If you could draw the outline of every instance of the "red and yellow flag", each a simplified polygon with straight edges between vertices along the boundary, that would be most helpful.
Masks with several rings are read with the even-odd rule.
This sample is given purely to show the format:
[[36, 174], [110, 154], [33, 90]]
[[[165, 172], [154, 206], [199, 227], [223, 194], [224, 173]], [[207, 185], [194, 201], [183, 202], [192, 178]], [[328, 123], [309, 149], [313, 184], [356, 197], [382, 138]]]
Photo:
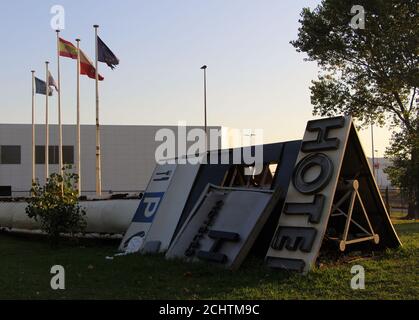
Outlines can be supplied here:
[[77, 59], [77, 49], [72, 43], [61, 38], [59, 38], [59, 55], [65, 57], [71, 58], [73, 59]]
[[[92, 79], [96, 79], [96, 69], [91, 61], [84, 52], [80, 48], [80, 74], [85, 75]], [[59, 38], [59, 52], [60, 56], [71, 58], [73, 59], [77, 59], [77, 48], [72, 43], [61, 38]], [[98, 80], [102, 81], [105, 78], [98, 74]]]
[[[87, 75], [89, 78], [94, 79], [96, 78], [96, 70], [92, 62], [91, 61], [84, 52], [80, 49], [80, 74], [85, 75]], [[104, 80], [104, 77], [99, 74], [98, 75], [98, 80], [100, 81]]]

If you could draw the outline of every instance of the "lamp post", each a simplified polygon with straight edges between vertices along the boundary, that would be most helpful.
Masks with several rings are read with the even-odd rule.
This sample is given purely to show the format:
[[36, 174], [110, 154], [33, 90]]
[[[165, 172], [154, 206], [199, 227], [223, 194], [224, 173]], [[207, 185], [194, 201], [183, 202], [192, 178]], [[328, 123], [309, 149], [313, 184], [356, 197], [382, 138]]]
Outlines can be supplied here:
[[208, 66], [204, 65], [199, 69], [203, 70], [204, 76], [204, 116], [204, 121], [205, 139], [205, 152], [207, 151], [208, 147], [207, 125], [207, 105], [206, 90], [207, 92], [206, 86], [207, 88], [206, 71], [207, 67]]
[[374, 135], [373, 126], [373, 122], [371, 122], [371, 142], [372, 146], [371, 144], [372, 150], [372, 163], [373, 175], [375, 179], [375, 157], [374, 140]]

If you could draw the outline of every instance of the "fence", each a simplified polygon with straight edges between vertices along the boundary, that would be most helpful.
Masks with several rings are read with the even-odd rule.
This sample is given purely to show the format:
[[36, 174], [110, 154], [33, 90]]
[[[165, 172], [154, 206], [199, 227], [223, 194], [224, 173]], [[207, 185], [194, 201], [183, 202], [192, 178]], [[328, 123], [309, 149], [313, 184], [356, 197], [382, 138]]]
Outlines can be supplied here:
[[[380, 192], [384, 201], [386, 205], [389, 210], [390, 216], [397, 218], [403, 217], [407, 215], [408, 207], [408, 201], [405, 195], [399, 189], [395, 188], [391, 188], [387, 189], [383, 188]], [[132, 190], [104, 190], [103, 193], [104, 196], [108, 195], [108, 196], [126, 193], [130, 194], [143, 192], [144, 191]], [[29, 191], [13, 191], [12, 198], [25, 198], [31, 195]], [[83, 195], [94, 196], [96, 192], [93, 190], [83, 191]], [[10, 201], [12, 197], [0, 197], [0, 201]]]
[[397, 218], [403, 217], [407, 215], [408, 209], [408, 201], [406, 197], [400, 189], [395, 188], [380, 189], [381, 195], [389, 210], [390, 216]]

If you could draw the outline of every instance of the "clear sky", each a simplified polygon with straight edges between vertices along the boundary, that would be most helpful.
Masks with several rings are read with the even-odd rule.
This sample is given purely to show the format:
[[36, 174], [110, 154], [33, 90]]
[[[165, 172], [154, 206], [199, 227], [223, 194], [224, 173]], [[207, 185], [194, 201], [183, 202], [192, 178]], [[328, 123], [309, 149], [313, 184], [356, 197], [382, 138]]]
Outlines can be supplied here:
[[[120, 65], [113, 71], [101, 63], [99, 71], [106, 78], [101, 84], [101, 124], [177, 124], [180, 120], [192, 125], [203, 124], [202, 71], [200, 67], [204, 64], [208, 65], [208, 124], [240, 128], [263, 128], [265, 142], [301, 139], [307, 120], [312, 119], [309, 86], [317, 74], [317, 64], [304, 61], [305, 55], [297, 52], [288, 42], [297, 36], [299, 14], [303, 7], [315, 7], [320, 1], [308, 0], [281, 1], [277, 0], [125, 0], [121, 1], [95, 0], [84, 1], [48, 0], [0, 1], [0, 36], [2, 40], [1, 53], [0, 93], [1, 123], [31, 123], [31, 69], [36, 70], [38, 77], [45, 79], [45, 60], [51, 61], [50, 67], [56, 78], [56, 51], [55, 32], [50, 28], [51, 7], [57, 3], [65, 8], [65, 27], [60, 36], [72, 42], [78, 37], [82, 39], [81, 46], [90, 57], [94, 59], [94, 24], [100, 24], [99, 35], [121, 60]], [[75, 123], [76, 113], [76, 60], [61, 58], [63, 123]], [[94, 80], [82, 76], [81, 123], [92, 124], [95, 118]], [[380, 156], [385, 149], [388, 136], [387, 129], [375, 130], [376, 147]], [[44, 96], [37, 95], [37, 122], [44, 123]], [[367, 154], [371, 154], [369, 131], [360, 134]], [[56, 96], [50, 100], [51, 121], [56, 122]]]

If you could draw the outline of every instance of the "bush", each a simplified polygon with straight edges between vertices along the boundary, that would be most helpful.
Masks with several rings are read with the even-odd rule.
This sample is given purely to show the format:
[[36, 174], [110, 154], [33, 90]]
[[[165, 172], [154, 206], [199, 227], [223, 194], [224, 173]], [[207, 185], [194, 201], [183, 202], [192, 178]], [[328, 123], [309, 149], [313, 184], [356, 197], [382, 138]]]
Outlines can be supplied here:
[[44, 186], [41, 186], [38, 181], [34, 182], [31, 189], [32, 196], [29, 200], [26, 208], [26, 212], [30, 218], [34, 219], [41, 224], [41, 230], [47, 233], [52, 243], [55, 244], [59, 241], [59, 237], [63, 234], [68, 234], [73, 237], [77, 233], [83, 232], [86, 226], [85, 216], [86, 214], [85, 209], [79, 206], [78, 191], [75, 187], [78, 182], [78, 175], [70, 172], [71, 166], [64, 167], [64, 171], [63, 175], [55, 173], [51, 174]]

